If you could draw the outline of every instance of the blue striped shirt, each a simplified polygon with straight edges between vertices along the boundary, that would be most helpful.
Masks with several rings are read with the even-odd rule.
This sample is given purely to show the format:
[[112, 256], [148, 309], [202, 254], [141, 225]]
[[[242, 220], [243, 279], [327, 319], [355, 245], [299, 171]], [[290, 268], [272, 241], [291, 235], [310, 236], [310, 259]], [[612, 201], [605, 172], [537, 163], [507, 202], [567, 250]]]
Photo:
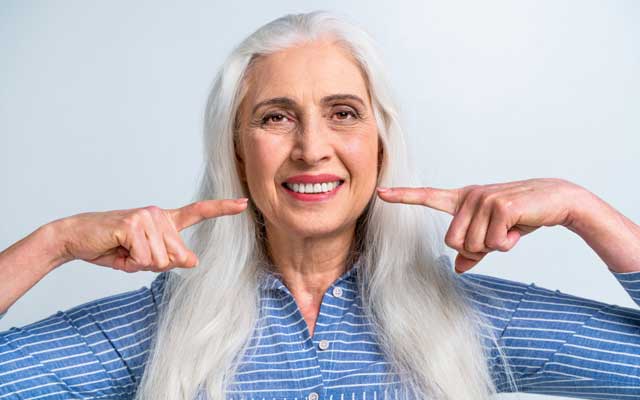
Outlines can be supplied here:
[[[514, 371], [519, 391], [589, 399], [640, 399], [640, 310], [611, 305], [527, 284], [468, 272], [459, 277], [467, 294], [479, 312], [487, 317]], [[265, 323], [252, 334], [249, 348], [227, 393], [229, 399], [299, 400], [393, 399], [405, 396], [401, 383], [391, 373], [362, 308], [356, 282], [357, 263], [330, 286], [325, 293], [312, 337], [291, 293], [276, 275], [268, 274], [260, 283], [261, 315]], [[156, 313], [168, 272], [158, 275], [149, 287], [96, 300], [53, 315], [41, 321], [0, 333], [0, 399], [132, 399], [143, 372], [156, 322]], [[617, 273], [611, 272], [636, 303], [640, 305], [640, 272]], [[493, 344], [487, 340], [492, 375], [500, 393], [510, 391]], [[202, 391], [197, 399], [207, 398]]]

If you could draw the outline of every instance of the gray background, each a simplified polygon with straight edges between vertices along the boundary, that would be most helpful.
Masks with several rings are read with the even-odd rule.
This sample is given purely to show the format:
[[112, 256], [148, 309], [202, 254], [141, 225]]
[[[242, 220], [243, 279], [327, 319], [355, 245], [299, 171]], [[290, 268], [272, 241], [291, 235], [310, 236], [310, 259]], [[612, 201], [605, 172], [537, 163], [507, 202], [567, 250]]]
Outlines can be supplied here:
[[[609, 1], [443, 2], [373, 3], [326, 1], [234, 2], [69, 2], [3, 1], [0, 7], [0, 181], [0, 248], [5, 248], [48, 221], [82, 212], [132, 208], [153, 204], [166, 208], [182, 206], [193, 198], [202, 159], [200, 134], [202, 110], [213, 75], [233, 46], [257, 27], [282, 14], [323, 9], [342, 12], [367, 28], [378, 42], [387, 65], [421, 174], [427, 186], [448, 188], [538, 177], [562, 177], [588, 188], [636, 222], [640, 221], [639, 159], [640, 94], [640, 2]], [[472, 271], [538, 285], [623, 306], [636, 307], [594, 252], [576, 235], [562, 227], [543, 228], [524, 238], [511, 252], [490, 254]], [[50, 274], [18, 301], [0, 323], [0, 330], [20, 326], [89, 300], [145, 286], [155, 275], [151, 273], [128, 274], [81, 262], [70, 262]], [[518, 395], [524, 399], [544, 396]]]

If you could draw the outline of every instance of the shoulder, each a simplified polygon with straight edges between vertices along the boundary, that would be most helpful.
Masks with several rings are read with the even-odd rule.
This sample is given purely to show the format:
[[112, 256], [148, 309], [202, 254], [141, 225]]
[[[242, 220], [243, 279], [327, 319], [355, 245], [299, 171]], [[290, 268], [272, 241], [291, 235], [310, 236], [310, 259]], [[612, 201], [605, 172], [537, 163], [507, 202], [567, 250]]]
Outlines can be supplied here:
[[459, 280], [464, 289], [472, 296], [481, 296], [489, 294], [504, 301], [520, 299], [525, 292], [535, 286], [535, 284], [509, 280], [493, 276], [467, 272], [459, 275]]
[[[454, 273], [458, 284], [473, 301], [485, 303], [489, 303], [496, 302], [500, 303], [509, 302], [516, 302], [520, 300], [527, 291], [536, 285], [515, 281], [509, 280], [492, 276], [466, 272], [458, 275]], [[453, 269], [452, 262], [448, 255], [442, 255], [437, 258], [437, 262], [450, 270]]]
[[514, 314], [518, 309], [528, 293], [534, 285], [481, 274], [469, 273], [468, 272], [458, 276], [458, 281], [466, 296], [470, 303], [478, 314], [486, 320], [496, 332], [500, 336], [511, 320]]
[[65, 311], [59, 311], [58, 314], [72, 323], [82, 325], [90, 320], [94, 323], [100, 324], [103, 329], [115, 328], [124, 322], [134, 317], [144, 314], [155, 315], [159, 306], [162, 302], [164, 290], [169, 274], [169, 270], [157, 275], [149, 284], [138, 289], [128, 291], [90, 301], [72, 308]]

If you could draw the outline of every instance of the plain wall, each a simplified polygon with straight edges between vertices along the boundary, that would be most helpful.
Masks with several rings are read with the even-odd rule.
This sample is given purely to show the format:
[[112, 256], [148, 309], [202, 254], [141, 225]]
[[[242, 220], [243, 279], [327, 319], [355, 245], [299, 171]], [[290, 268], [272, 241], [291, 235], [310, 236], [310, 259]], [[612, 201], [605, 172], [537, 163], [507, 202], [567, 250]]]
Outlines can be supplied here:
[[[100, 211], [156, 205], [170, 209], [192, 201], [202, 161], [201, 127], [204, 104], [213, 76], [234, 45], [261, 25], [286, 13], [325, 9], [344, 13], [361, 24], [377, 39], [402, 111], [403, 121], [425, 186], [448, 188], [540, 177], [561, 177], [586, 187], [636, 222], [640, 221], [640, 76], [640, 3], [631, 1], [416, 2], [372, 2], [314, 1], [246, 2], [4, 1], [0, 7], [0, 188], [0, 248], [5, 248], [51, 220], [87, 211]], [[490, 254], [471, 271], [524, 282], [610, 303], [637, 308], [599, 258], [577, 235], [561, 227], [542, 228], [523, 238], [511, 252]], [[71, 262], [55, 270], [20, 299], [0, 322], [0, 330], [20, 326], [90, 300], [148, 285], [154, 273], [129, 274], [82, 262]]]

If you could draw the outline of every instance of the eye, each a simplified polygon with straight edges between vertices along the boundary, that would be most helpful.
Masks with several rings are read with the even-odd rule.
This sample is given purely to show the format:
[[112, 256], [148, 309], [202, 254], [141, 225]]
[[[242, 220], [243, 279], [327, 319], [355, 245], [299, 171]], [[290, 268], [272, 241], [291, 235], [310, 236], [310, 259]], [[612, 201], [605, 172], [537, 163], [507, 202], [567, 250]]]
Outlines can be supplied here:
[[350, 110], [339, 110], [334, 113], [335, 118], [338, 120], [343, 120], [341, 121], [347, 120], [354, 119], [358, 118], [358, 116], [354, 111]]
[[266, 125], [272, 123], [279, 123], [288, 121], [288, 119], [284, 114], [278, 113], [273, 113], [263, 117], [261, 121], [263, 125]]

